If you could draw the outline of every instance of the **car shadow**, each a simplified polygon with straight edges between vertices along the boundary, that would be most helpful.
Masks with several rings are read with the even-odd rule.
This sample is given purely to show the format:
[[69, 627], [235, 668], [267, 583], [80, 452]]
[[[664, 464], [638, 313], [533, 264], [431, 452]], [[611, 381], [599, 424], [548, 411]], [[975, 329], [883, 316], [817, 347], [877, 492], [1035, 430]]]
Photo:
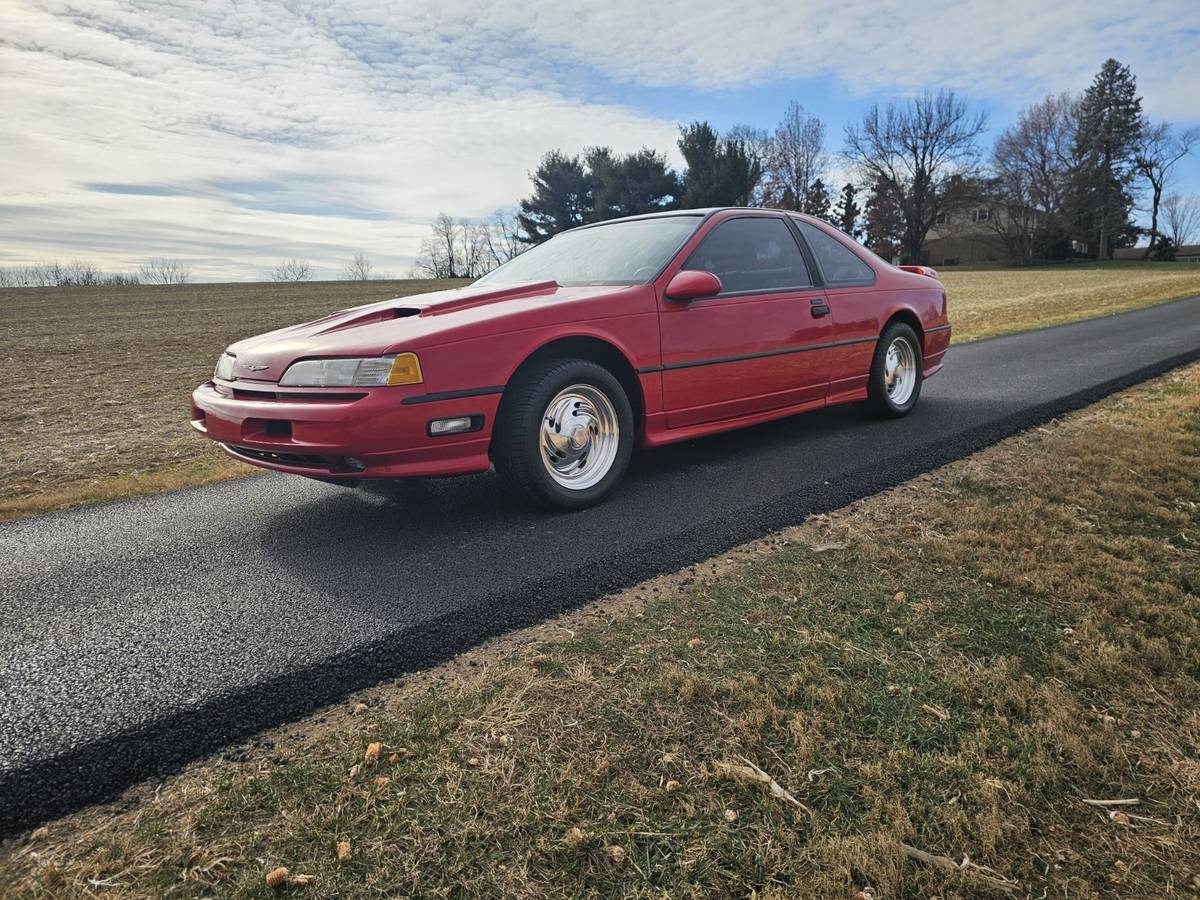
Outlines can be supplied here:
[[[921, 414], [890, 422], [873, 421], [853, 407], [835, 407], [647, 451], [636, 452], [625, 481], [608, 501], [591, 509], [568, 513], [532, 509], [515, 504], [501, 489], [494, 470], [478, 475], [368, 483], [356, 489], [322, 487], [308, 499], [281, 509], [257, 536], [265, 556], [296, 579], [378, 614], [405, 619], [431, 598], [449, 604], [466, 594], [480, 595], [479, 567], [494, 572], [488, 588], [501, 596], [543, 572], [547, 578], [585, 566], [628, 547], [631, 528], [645, 545], [683, 531], [712, 525], [747, 506], [805, 486], [804, 465], [813, 449], [831, 442], [850, 448], [880, 432], [920, 428]], [[764, 474], [766, 462], [778, 467], [780, 458], [794, 460], [783, 481]], [[407, 601], [399, 587], [420, 583], [419, 600]], [[383, 590], [362, 590], [361, 585], [373, 585]]]

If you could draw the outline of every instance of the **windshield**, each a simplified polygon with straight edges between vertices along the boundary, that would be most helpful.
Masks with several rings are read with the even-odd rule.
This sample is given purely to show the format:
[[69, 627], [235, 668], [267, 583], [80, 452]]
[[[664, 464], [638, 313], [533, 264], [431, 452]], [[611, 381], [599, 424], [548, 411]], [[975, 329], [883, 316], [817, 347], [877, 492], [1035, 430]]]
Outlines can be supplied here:
[[647, 283], [657, 275], [699, 225], [702, 217], [682, 215], [628, 221], [562, 232], [548, 241], [534, 247], [478, 280], [475, 284], [497, 286], [553, 280], [564, 286], [583, 285], [630, 285]]

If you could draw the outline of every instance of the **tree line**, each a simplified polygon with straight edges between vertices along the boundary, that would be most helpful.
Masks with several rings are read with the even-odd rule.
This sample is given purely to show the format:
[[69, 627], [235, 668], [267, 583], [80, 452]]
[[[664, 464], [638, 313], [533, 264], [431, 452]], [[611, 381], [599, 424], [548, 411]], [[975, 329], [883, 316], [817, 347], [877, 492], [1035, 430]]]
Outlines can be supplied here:
[[[105, 272], [94, 262], [79, 260], [63, 263], [52, 261], [0, 268], [0, 288], [11, 287], [80, 287], [185, 284], [192, 280], [191, 265], [176, 259], [152, 259], [130, 272]], [[292, 258], [280, 261], [267, 272], [267, 279], [276, 282], [294, 283], [312, 280], [315, 273], [314, 265], [304, 259]], [[391, 277], [377, 274], [374, 264], [366, 253], [359, 251], [343, 266], [342, 275], [343, 279], [363, 281]]]
[[[1081, 95], [1053, 94], [1023, 110], [988, 148], [983, 143], [988, 117], [952, 90], [944, 90], [872, 108], [845, 129], [840, 151], [830, 150], [823, 122], [793, 101], [773, 131], [742, 124], [722, 133], [703, 120], [681, 127], [677, 145], [685, 167], [672, 171], [664, 153], [647, 148], [621, 155], [609, 147], [592, 147], [573, 155], [558, 149], [547, 152], [531, 175], [531, 190], [513, 213], [481, 224], [439, 215], [417, 261], [416, 272], [437, 277], [476, 277], [524, 249], [569, 228], [620, 217], [684, 208], [751, 206], [793, 210], [824, 218], [887, 258], [918, 263], [930, 231], [954, 215], [984, 204], [999, 212], [984, 219], [1002, 241], [1012, 260], [1061, 259], [1078, 254], [1110, 259], [1114, 250], [1148, 236], [1146, 255], [1170, 259], [1175, 247], [1194, 239], [1200, 227], [1200, 200], [1170, 192], [1173, 168], [1200, 144], [1200, 131], [1146, 120], [1130, 67], [1109, 58]], [[828, 181], [836, 165], [851, 177], [834, 194]], [[1149, 215], [1149, 228], [1140, 228], [1133, 219], [1138, 200]]]
[[75, 260], [64, 264], [56, 260], [17, 266], [0, 267], [0, 287], [83, 287], [152, 284], [184, 284], [191, 280], [191, 268], [187, 263], [174, 259], [152, 259], [130, 272], [104, 272], [92, 261]]

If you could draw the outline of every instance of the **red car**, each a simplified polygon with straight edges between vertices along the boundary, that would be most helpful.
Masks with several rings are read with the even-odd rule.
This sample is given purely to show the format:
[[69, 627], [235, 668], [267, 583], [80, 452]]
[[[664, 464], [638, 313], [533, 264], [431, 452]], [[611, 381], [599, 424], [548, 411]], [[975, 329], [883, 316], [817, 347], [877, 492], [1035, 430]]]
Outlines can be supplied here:
[[917, 404], [923, 379], [938, 371], [950, 340], [945, 289], [931, 268], [891, 266], [824, 222], [804, 215], [755, 208], [671, 212], [604, 222], [567, 231], [531, 249], [467, 287], [370, 304], [234, 343], [220, 357], [213, 377], [192, 394], [192, 426], [246, 463], [345, 484], [358, 480], [480, 472], [494, 465], [507, 489], [543, 505], [574, 510], [598, 502], [622, 479], [635, 445], [655, 447], [838, 403], [861, 401], [879, 416], [903, 416]]

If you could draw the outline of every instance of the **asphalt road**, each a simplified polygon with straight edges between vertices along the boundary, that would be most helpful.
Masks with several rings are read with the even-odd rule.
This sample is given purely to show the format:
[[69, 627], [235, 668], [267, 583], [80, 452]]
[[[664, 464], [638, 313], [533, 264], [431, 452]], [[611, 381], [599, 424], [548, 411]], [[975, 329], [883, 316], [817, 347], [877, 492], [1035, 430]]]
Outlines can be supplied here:
[[833, 409], [635, 456], [628, 481], [614, 498], [600, 508], [566, 515], [525, 512], [503, 504], [492, 474], [403, 484], [392, 493], [350, 491], [291, 476], [270, 475], [0, 525], [0, 833], [10, 833], [84, 804], [111, 797], [133, 781], [174, 770], [187, 761], [383, 679], [438, 662], [492, 635], [537, 621], [663, 571], [673, 570], [764, 533], [884, 488], [1200, 355], [1200, 297], [1133, 313], [951, 348], [944, 371], [928, 382], [917, 412], [902, 421], [865, 420], [854, 408]]

